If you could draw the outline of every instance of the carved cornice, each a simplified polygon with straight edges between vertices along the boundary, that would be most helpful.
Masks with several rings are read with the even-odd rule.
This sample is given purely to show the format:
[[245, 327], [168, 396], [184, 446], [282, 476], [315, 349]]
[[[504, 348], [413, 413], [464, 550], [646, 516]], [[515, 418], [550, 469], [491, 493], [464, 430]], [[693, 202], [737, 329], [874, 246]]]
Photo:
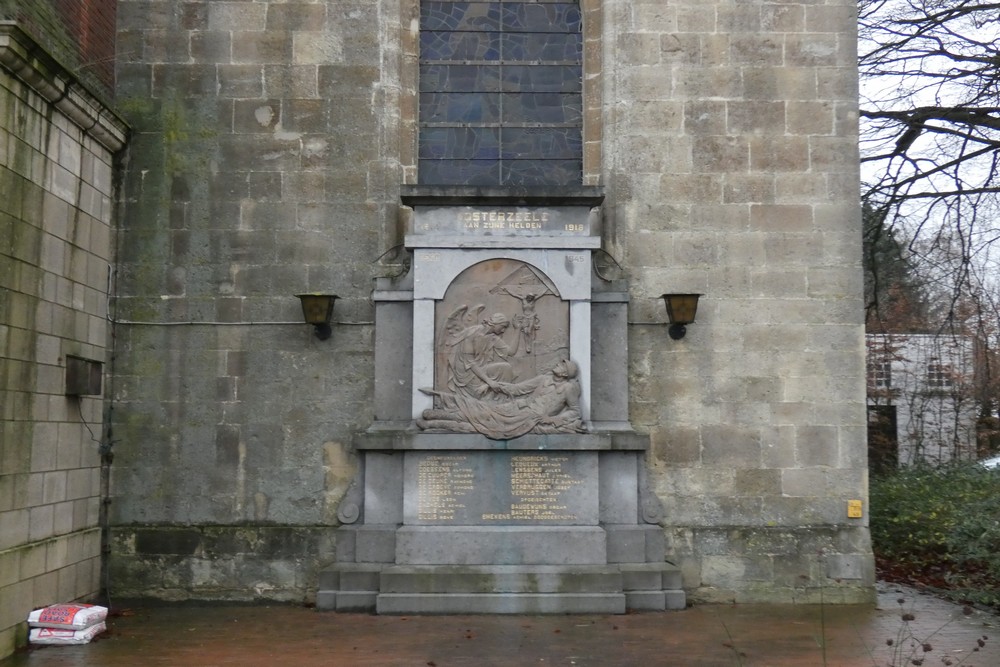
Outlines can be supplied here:
[[117, 152], [125, 146], [129, 129], [128, 124], [97, 97], [70, 71], [64, 67], [14, 21], [0, 21], [0, 64], [63, 114], [89, 136], [113, 153]]
[[600, 205], [604, 199], [603, 187], [594, 186], [457, 186], [402, 185], [400, 196], [403, 204], [411, 206], [484, 205], [531, 206], [581, 206], [594, 207]]
[[384, 429], [376, 425], [367, 432], [355, 435], [353, 443], [357, 450], [418, 451], [443, 450], [457, 450], [572, 451], [646, 451], [649, 446], [649, 436], [631, 431], [595, 432], [576, 434], [528, 434], [508, 440], [490, 439], [480, 434], [440, 433], [427, 434], [399, 428], [395, 424]]

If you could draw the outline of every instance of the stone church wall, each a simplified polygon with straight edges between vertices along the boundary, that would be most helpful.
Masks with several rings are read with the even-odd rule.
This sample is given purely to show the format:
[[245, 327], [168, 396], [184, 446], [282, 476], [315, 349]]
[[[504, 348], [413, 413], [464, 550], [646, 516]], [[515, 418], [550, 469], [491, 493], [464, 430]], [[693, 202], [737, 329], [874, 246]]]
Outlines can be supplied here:
[[605, 2], [605, 150], [608, 192], [606, 247], [632, 275], [632, 322], [657, 320], [662, 292], [703, 292], [697, 322], [679, 344], [668, 339], [659, 327], [636, 324], [630, 329], [632, 424], [651, 434], [651, 480], [666, 504], [667, 533], [695, 600], [829, 600], [863, 598], [872, 578], [866, 518], [847, 518], [847, 500], [867, 498], [864, 404], [859, 215], [857, 205], [855, 3], [849, 0], [824, 2]]
[[[404, 270], [391, 249], [402, 242], [407, 213], [399, 204], [400, 183], [415, 183], [416, 0], [312, 2], [199, 2], [124, 0], [119, 4], [118, 105], [135, 129], [125, 178], [116, 290], [112, 573], [118, 594], [166, 598], [310, 599], [318, 567], [335, 556], [336, 509], [355, 471], [351, 438], [375, 421], [373, 278]], [[629, 277], [630, 417], [635, 429], [652, 436], [648, 481], [666, 506], [663, 527], [693, 600], [859, 601], [870, 598], [873, 574], [866, 518], [847, 518], [847, 500], [866, 499], [865, 413], [856, 129], [855, 2], [746, 2], [731, 0], [585, 0], [584, 184], [604, 187], [603, 245]], [[296, 292], [339, 293], [331, 339], [320, 342], [302, 322]], [[660, 293], [704, 292], [698, 318], [680, 342], [668, 338]]]
[[[125, 182], [116, 335], [120, 357], [114, 418], [117, 437], [112, 510], [116, 531], [111, 567], [118, 594], [168, 598], [305, 599], [313, 594], [318, 565], [332, 558], [337, 505], [355, 471], [350, 438], [372, 421], [374, 311], [370, 300], [375, 259], [398, 242], [395, 236], [399, 184], [392, 79], [399, 65], [391, 50], [398, 37], [400, 19], [379, 19], [388, 3], [356, 2], [120, 2], [119, 7], [118, 103], [135, 127]], [[297, 293], [317, 291], [339, 294], [331, 339], [320, 341], [303, 321]]]

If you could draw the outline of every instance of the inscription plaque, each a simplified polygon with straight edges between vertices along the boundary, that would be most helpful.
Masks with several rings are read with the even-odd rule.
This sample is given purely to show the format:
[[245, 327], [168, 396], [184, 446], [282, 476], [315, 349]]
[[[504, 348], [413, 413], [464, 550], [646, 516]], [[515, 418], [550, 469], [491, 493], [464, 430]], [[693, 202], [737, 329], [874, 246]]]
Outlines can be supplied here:
[[598, 521], [597, 453], [519, 452], [493, 451], [450, 453], [408, 453], [404, 468], [404, 523], [414, 525], [596, 525]]
[[413, 232], [419, 234], [445, 233], [478, 236], [586, 236], [591, 234], [590, 210], [577, 207], [547, 207], [543, 208], [490, 206], [452, 206], [441, 208], [421, 208], [417, 211]]

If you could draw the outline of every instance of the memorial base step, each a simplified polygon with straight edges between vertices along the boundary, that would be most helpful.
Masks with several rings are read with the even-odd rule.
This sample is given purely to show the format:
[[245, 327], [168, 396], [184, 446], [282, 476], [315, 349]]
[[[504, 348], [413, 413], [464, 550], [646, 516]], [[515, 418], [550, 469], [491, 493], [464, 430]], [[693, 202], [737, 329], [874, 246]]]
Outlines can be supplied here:
[[572, 593], [620, 593], [623, 589], [621, 572], [618, 568], [606, 566], [575, 566], [571, 569], [559, 566], [394, 566], [384, 569], [380, 578], [380, 592], [385, 593], [456, 593], [479, 594], [505, 593], [524, 594]]
[[655, 611], [684, 609], [687, 597], [680, 587], [680, 572], [668, 563], [652, 563], [592, 565], [480, 566], [339, 563], [321, 573], [317, 602], [318, 609], [348, 612], [373, 611], [380, 614], [433, 614], [584, 613], [617, 614], [628, 610]]
[[624, 593], [508, 593], [476, 594], [446, 593], [382, 593], [377, 596], [376, 609], [377, 614], [604, 614], [621, 614], [626, 612], [626, 597]]

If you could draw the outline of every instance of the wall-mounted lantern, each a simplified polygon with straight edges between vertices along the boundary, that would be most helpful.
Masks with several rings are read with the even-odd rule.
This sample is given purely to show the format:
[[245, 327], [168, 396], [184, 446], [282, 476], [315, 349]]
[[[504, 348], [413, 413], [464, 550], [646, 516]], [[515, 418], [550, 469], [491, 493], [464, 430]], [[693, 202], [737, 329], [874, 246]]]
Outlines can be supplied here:
[[699, 298], [702, 294], [663, 294], [662, 297], [664, 301], [670, 325], [669, 334], [672, 339], [678, 340], [684, 337], [686, 333], [686, 325], [694, 322], [696, 315]]
[[301, 302], [305, 323], [314, 325], [316, 337], [321, 340], [327, 340], [332, 333], [331, 322], [337, 295], [316, 293], [295, 294]]

